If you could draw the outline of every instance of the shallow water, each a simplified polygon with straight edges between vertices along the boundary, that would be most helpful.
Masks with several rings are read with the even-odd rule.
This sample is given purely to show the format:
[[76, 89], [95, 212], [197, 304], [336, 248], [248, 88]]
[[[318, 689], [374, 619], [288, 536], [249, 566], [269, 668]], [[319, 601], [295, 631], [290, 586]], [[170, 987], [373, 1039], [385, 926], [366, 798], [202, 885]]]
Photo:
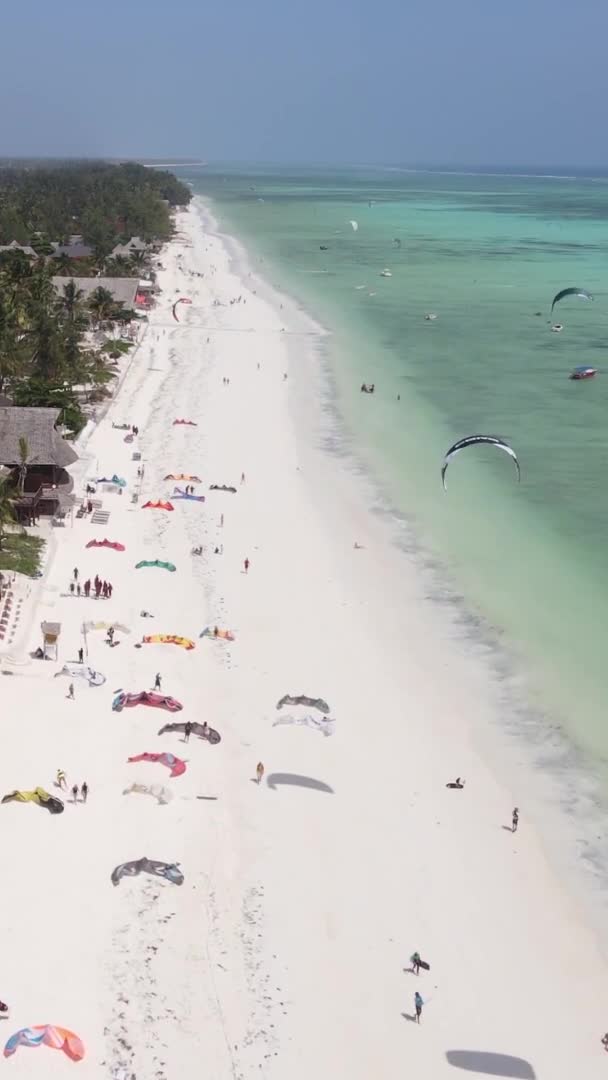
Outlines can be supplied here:
[[[608, 298], [602, 288], [608, 225], [606, 185], [600, 180], [365, 172], [212, 171], [190, 176], [197, 192], [212, 197], [220, 225], [241, 235], [261, 261], [260, 270], [276, 285], [292, 293], [333, 332], [326, 345], [339, 392], [340, 408], [357, 452], [378, 479], [389, 501], [412, 521], [423, 544], [438, 555], [469, 610], [482, 616], [528, 676], [528, 698], [599, 764], [608, 763], [608, 732], [603, 721], [608, 583], [604, 543], [607, 525], [605, 423], [608, 383], [601, 372], [608, 321]], [[474, 431], [505, 435], [517, 449], [523, 470], [519, 486], [511, 460], [494, 450], [475, 449], [459, 456], [449, 469], [447, 494], [442, 489], [439, 474], [444, 451], [457, 438]], [[564, 300], [554, 317], [565, 325], [561, 335], [550, 332], [550, 303], [555, 292], [571, 284], [590, 290], [594, 301]], [[581, 362], [600, 369], [600, 376], [584, 384], [568, 381], [569, 370]], [[363, 380], [377, 384], [374, 397], [358, 393]], [[438, 314], [436, 322], [424, 321], [429, 310]], [[390, 279], [379, 276], [384, 266], [392, 269]]]

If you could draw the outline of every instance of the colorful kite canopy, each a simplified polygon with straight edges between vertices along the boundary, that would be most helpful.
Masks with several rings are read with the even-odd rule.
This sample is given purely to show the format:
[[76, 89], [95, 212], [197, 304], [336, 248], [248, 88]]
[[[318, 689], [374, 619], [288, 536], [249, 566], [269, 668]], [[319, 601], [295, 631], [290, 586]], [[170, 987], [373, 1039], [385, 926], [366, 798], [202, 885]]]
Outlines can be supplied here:
[[61, 1050], [74, 1061], [79, 1061], [84, 1057], [85, 1053], [84, 1045], [79, 1037], [69, 1030], [53, 1025], [39, 1025], [21, 1029], [9, 1038], [4, 1048], [4, 1056], [8, 1057], [15, 1053], [19, 1046], [37, 1047], [42, 1045]]
[[[190, 722], [190, 729], [192, 733], [206, 740], [213, 745], [218, 744], [221, 740], [221, 736], [216, 730], [206, 725], [195, 722]], [[165, 725], [156, 733], [160, 736], [168, 732], [179, 732], [184, 733], [186, 728], [186, 723], [182, 722], [173, 722]]]
[[127, 759], [129, 763], [135, 763], [144, 761], [151, 763], [159, 763], [169, 768], [171, 777], [181, 776], [186, 770], [186, 763], [169, 752], [157, 753], [150, 753], [146, 752], [137, 756], [132, 756]]
[[173, 793], [162, 785], [153, 784], [149, 785], [135, 782], [123, 790], [123, 795], [134, 793], [138, 793], [148, 795], [155, 797], [160, 805], [166, 805], [173, 799]]
[[200, 633], [199, 638], [208, 637], [218, 640], [235, 641], [235, 636], [233, 632], [229, 630], [216, 627], [207, 627]]
[[205, 496], [198, 496], [186, 492], [181, 489], [176, 487], [174, 489], [172, 497], [179, 499], [202, 502], [206, 501], [205, 500]]
[[134, 567], [137, 569], [149, 567], [154, 567], [163, 568], [171, 572], [176, 572], [176, 566], [172, 563], [155, 559], [157, 560], [142, 560]]
[[197, 475], [182, 474], [169, 474], [164, 477], [165, 481], [173, 480], [174, 481], [189, 481], [195, 483], [200, 483], [201, 479]]
[[114, 699], [112, 705], [112, 709], [119, 712], [126, 707], [134, 707], [138, 705], [145, 705], [160, 708], [173, 713], [183, 710], [182, 704], [173, 698], [152, 692], [144, 691], [137, 693], [129, 693], [120, 691]]
[[51, 795], [39, 786], [32, 791], [24, 791], [16, 790], [5, 795], [1, 801], [3, 805], [11, 801], [26, 802], [32, 802], [46, 809], [52, 814], [58, 814], [63, 812], [64, 808], [63, 802], [59, 799]]
[[192, 303], [191, 299], [185, 297], [181, 297], [173, 304], [172, 309], [173, 316], [175, 321], [179, 321], [176, 311], [178, 305], [182, 304], [191, 305]]
[[124, 545], [118, 542], [112, 542], [105, 538], [102, 540], [93, 539], [86, 544], [86, 548], [109, 548], [118, 551], [124, 551], [126, 550]]
[[175, 425], [198, 426], [197, 423], [190, 420], [182, 419], [175, 419], [172, 424]]
[[302, 705], [315, 708], [327, 715], [330, 711], [330, 706], [322, 699], [309, 697], [305, 695], [299, 695], [295, 696], [289, 695], [284, 695], [277, 704], [276, 708], [279, 709], [286, 705]]
[[189, 651], [195, 649], [195, 642], [190, 639], [176, 635], [156, 634], [156, 635], [143, 636], [143, 643], [156, 643], [175, 644]]
[[173, 511], [174, 509], [173, 505], [167, 501], [157, 500], [155, 501], [149, 501], [143, 504], [142, 508], [149, 508], [160, 509], [168, 511]]
[[179, 863], [168, 863], [144, 857], [138, 860], [120, 864], [112, 871], [111, 878], [113, 885], [117, 886], [123, 876], [136, 876], [143, 872], [164, 878], [177, 885], [182, 885], [184, 881], [184, 875], [179, 869]]
[[126, 487], [127, 483], [125, 479], [121, 478], [114, 474], [112, 478], [102, 477], [97, 479], [95, 483], [102, 483], [113, 484], [120, 487]]
[[100, 630], [107, 630], [111, 628], [115, 631], [119, 631], [125, 634], [130, 634], [130, 629], [123, 624], [122, 624], [100, 620], [101, 621], [91, 621], [83, 623], [83, 633]]

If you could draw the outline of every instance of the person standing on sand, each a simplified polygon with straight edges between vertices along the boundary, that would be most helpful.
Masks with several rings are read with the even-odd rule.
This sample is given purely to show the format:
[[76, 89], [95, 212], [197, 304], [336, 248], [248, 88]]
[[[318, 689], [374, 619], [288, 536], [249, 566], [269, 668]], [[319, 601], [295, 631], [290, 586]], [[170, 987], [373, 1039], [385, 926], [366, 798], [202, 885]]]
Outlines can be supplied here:
[[69, 586], [70, 593], [73, 597], [74, 593], [75, 587], [74, 585], [74, 582], [72, 581]]
[[67, 789], [66, 774], [62, 769], [58, 769], [56, 775], [56, 782], [57, 786], [61, 789]]
[[161, 689], [161, 678], [160, 673], [157, 673], [155, 677], [154, 690], [156, 690], [160, 691]]
[[186, 721], [184, 729], [184, 742], [187, 743], [189, 742], [190, 735], [192, 732], [192, 722]]
[[257, 784], [259, 785], [264, 775], [264, 766], [262, 762], [258, 762], [256, 769]]
[[82, 801], [86, 804], [88, 796], [88, 786], [85, 780], [81, 787]]
[[76, 803], [78, 800], [78, 795], [79, 791], [78, 786], [77, 784], [74, 784], [71, 790], [73, 802]]
[[244, 484], [246, 479], [245, 474], [243, 471], [241, 474], [241, 484]]
[[71, 700], [75, 700], [74, 685], [72, 682], [69, 684], [68, 693], [68, 698]]
[[244, 571], [247, 575], [250, 564], [249, 558], [245, 558], [244, 563]]
[[423, 1004], [423, 1000], [421, 996], [418, 991], [416, 991], [414, 1000], [415, 1004], [416, 1021], [419, 1025]]
[[84, 652], [82, 647], [80, 647], [78, 651], [78, 653], [79, 663], [82, 664], [84, 659]]
[[74, 580], [75, 582], [79, 580], [78, 579], [79, 573], [78, 568], [74, 568], [73, 573]]
[[417, 975], [419, 975], [421, 959], [420, 955], [416, 950], [411, 958], [412, 967], [412, 971]]
[[512, 818], [512, 828], [511, 830], [513, 834], [517, 831], [519, 819], [519, 811], [517, 807], [513, 809]]

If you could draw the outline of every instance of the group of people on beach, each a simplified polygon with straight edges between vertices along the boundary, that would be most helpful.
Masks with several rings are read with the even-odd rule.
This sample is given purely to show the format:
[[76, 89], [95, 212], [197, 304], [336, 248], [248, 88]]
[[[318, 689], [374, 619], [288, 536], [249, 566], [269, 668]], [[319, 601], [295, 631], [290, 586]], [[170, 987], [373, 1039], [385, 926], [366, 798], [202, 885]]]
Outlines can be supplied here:
[[[82, 803], [87, 803], [89, 790], [87, 782], [84, 781], [79, 789], [78, 785], [74, 784], [71, 789], [72, 801], [76, 803], [80, 794]], [[61, 769], [58, 769], [56, 775], [56, 786], [67, 792], [67, 780], [65, 771]]]
[[73, 573], [73, 581], [70, 582], [70, 594], [79, 596], [83, 595], [88, 598], [93, 593], [96, 598], [111, 598], [113, 590], [112, 584], [96, 575], [93, 581], [87, 579], [81, 587], [79, 579], [79, 573], [78, 568], [74, 568]]

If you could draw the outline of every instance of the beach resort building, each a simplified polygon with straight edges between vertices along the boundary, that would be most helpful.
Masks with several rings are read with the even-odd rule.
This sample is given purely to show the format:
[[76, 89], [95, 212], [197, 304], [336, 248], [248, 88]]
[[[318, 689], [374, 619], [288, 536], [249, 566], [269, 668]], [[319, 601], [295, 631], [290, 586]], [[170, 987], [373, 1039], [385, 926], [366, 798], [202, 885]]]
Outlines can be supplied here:
[[36, 258], [37, 256], [35, 250], [28, 245], [19, 244], [15, 239], [7, 245], [0, 245], [0, 254], [8, 252], [21, 252], [29, 258]]
[[82, 292], [82, 299], [86, 302], [93, 293], [100, 287], [108, 291], [117, 303], [122, 303], [125, 308], [129, 309], [134, 307], [140, 281], [136, 278], [80, 277], [71, 278], [60, 276], [53, 276], [52, 281], [58, 294], [63, 296], [63, 289], [68, 282], [73, 281], [78, 290]]
[[0, 407], [0, 467], [18, 489], [21, 460], [19, 440], [25, 438], [28, 450], [23, 491], [19, 493], [15, 505], [16, 518], [23, 524], [32, 524], [39, 516], [52, 516], [71, 507], [73, 480], [66, 468], [78, 460], [78, 456], [71, 445], [62, 437], [57, 428], [60, 409], [54, 408], [18, 407]]

